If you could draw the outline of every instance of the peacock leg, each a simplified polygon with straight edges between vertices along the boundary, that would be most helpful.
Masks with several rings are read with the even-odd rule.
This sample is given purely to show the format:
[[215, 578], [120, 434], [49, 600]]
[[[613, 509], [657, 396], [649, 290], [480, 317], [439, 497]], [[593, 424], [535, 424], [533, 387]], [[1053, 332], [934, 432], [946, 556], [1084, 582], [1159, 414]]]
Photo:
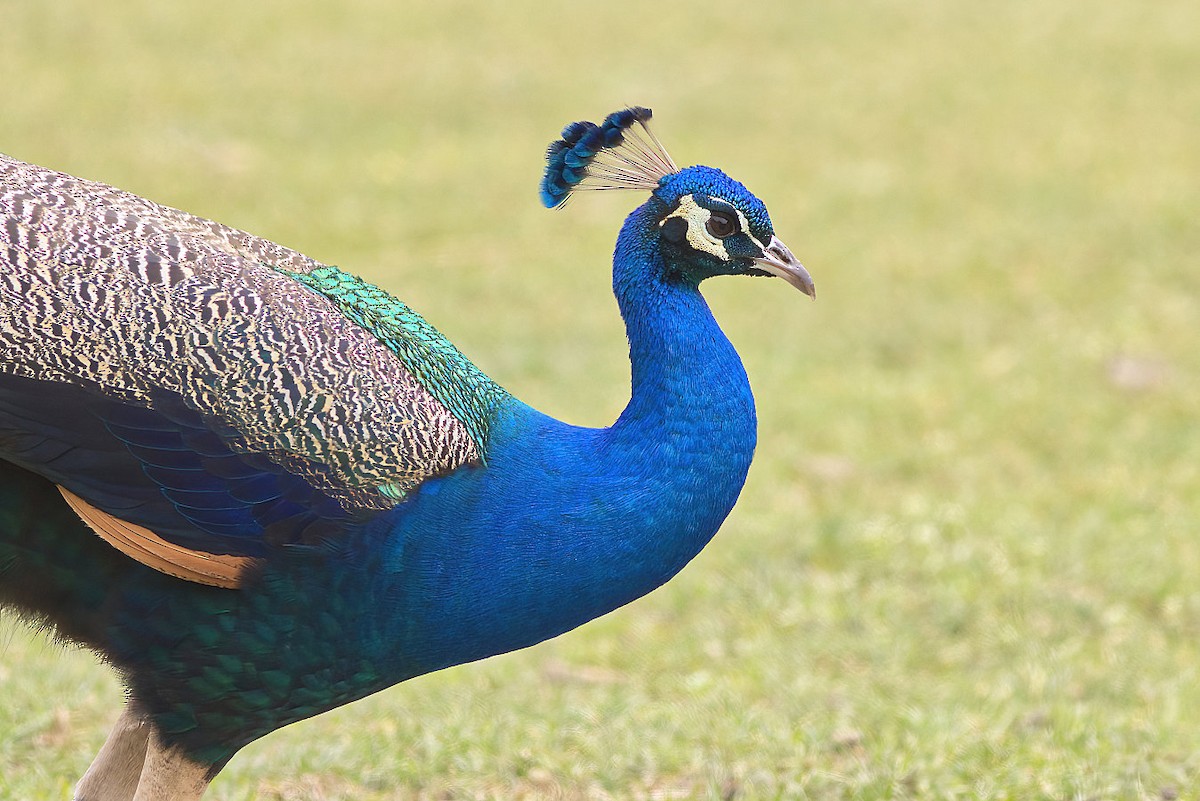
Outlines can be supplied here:
[[76, 787], [74, 797], [78, 801], [131, 801], [137, 789], [146, 755], [150, 725], [134, 702], [129, 701], [98, 754]]
[[195, 801], [201, 798], [213, 776], [212, 766], [194, 761], [178, 750], [163, 745], [152, 730], [148, 739], [146, 755], [136, 793], [131, 801]]

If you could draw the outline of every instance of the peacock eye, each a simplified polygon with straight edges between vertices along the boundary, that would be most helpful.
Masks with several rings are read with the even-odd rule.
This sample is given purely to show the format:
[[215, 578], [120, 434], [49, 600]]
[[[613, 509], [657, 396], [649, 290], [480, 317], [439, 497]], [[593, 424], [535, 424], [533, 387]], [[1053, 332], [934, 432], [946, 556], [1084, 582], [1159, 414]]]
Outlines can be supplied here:
[[736, 220], [730, 215], [724, 212], [718, 211], [711, 212], [706, 224], [706, 229], [709, 234], [719, 239], [725, 238], [737, 232], [738, 228]]

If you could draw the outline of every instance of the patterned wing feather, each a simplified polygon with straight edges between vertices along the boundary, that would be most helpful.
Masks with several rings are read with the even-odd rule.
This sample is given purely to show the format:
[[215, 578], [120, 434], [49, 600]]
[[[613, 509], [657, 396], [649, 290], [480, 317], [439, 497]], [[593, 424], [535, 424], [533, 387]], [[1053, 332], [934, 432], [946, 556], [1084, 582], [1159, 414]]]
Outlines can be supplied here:
[[[212, 544], [209, 538], [265, 538], [273, 526], [283, 543], [297, 538], [287, 533], [288, 521], [361, 517], [393, 506], [421, 481], [484, 459], [483, 421], [503, 393], [462, 358], [468, 391], [478, 385], [476, 403], [449, 403], [420, 378], [431, 371], [420, 354], [391, 347], [340, 299], [327, 297], [305, 277], [337, 270], [265, 240], [108, 187], [0, 156], [0, 456], [48, 476], [88, 503], [189, 547]], [[414, 316], [421, 337], [432, 328]], [[452, 364], [435, 366], [432, 374], [458, 369]], [[216, 552], [239, 552], [226, 541]]]

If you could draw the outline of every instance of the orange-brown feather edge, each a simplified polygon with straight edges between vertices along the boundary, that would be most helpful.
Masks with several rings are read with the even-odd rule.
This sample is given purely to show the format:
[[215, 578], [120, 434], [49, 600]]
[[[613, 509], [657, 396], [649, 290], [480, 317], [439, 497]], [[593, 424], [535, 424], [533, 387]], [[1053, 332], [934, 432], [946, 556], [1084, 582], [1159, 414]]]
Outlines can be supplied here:
[[145, 527], [130, 523], [96, 508], [62, 486], [57, 487], [72, 509], [91, 530], [122, 553], [161, 573], [192, 582], [223, 588], [235, 589], [241, 586], [245, 571], [256, 561], [250, 557], [216, 554], [185, 548], [166, 541]]

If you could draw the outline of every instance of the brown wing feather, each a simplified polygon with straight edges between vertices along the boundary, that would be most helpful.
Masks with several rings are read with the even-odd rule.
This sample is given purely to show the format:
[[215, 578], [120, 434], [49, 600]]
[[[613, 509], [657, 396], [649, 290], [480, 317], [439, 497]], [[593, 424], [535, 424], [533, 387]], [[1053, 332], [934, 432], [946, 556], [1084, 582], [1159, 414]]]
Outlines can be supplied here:
[[57, 487], [70, 507], [91, 530], [126, 555], [147, 566], [167, 575], [193, 582], [217, 587], [233, 589], [240, 587], [245, 573], [256, 561], [248, 557], [214, 554], [181, 547], [163, 539], [144, 527], [127, 522], [94, 507], [62, 486]]

